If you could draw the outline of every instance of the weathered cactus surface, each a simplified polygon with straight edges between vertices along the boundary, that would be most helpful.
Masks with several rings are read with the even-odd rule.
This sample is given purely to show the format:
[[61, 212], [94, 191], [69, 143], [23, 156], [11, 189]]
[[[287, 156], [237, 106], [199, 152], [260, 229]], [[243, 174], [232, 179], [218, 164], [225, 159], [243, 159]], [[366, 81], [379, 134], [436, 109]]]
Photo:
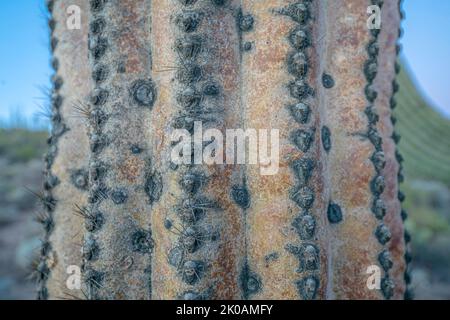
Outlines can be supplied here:
[[84, 119], [86, 115], [87, 107], [83, 104], [91, 91], [91, 83], [88, 65], [87, 31], [87, 19], [82, 20], [81, 30], [66, 30], [67, 6], [76, 5], [85, 13], [88, 9], [88, 2], [83, 0], [48, 2], [48, 8], [51, 16], [48, 22], [51, 34], [50, 43], [53, 56], [51, 63], [53, 68], [51, 104], [52, 108], [52, 128], [51, 135], [48, 140], [49, 149], [45, 157], [45, 177], [43, 203], [44, 209], [39, 219], [42, 223], [46, 232], [42, 243], [41, 254], [42, 258], [36, 270], [40, 282], [38, 294], [39, 299], [55, 298], [64, 299], [72, 296], [82, 297], [80, 290], [69, 290], [66, 286], [67, 268], [72, 265], [80, 265], [81, 259], [81, 247], [83, 239], [83, 212], [86, 205], [89, 187], [88, 182], [88, 164], [89, 154], [87, 130]]
[[[406, 235], [403, 225], [402, 197], [398, 184], [403, 179], [391, 112], [395, 102], [399, 26], [401, 18], [399, 1], [339, 0], [334, 1], [292, 0], [57, 0], [49, 2], [55, 65], [54, 90], [54, 123], [46, 169], [46, 235], [42, 253], [39, 297], [55, 299], [65, 296], [93, 299], [391, 299], [410, 298]], [[273, 175], [262, 175], [260, 165], [227, 163], [176, 164], [173, 160], [173, 129], [182, 129], [195, 136], [197, 121], [205, 129], [215, 129], [226, 137], [226, 129], [279, 131], [279, 168]], [[82, 8], [82, 30], [65, 30], [65, 11], [70, 2]], [[81, 288], [73, 292], [65, 287], [68, 265], [80, 266], [82, 275]], [[369, 29], [366, 24], [369, 5], [382, 7], [382, 29]], [[380, 288], [371, 288], [367, 282], [375, 265], [380, 271]], [[83, 112], [84, 118], [70, 117], [71, 104]], [[190, 146], [181, 152], [196, 160], [195, 147]], [[225, 144], [220, 151], [231, 151]]]

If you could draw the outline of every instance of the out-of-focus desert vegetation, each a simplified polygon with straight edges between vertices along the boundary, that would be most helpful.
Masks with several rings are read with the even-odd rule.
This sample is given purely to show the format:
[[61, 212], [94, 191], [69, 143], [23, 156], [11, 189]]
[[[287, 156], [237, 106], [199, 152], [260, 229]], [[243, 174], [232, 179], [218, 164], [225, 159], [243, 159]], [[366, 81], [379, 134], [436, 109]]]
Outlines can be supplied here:
[[406, 224], [408, 229], [412, 235], [413, 271], [413, 282], [416, 298], [423, 298], [450, 299], [450, 120], [444, 117], [430, 107], [415, 87], [407, 72], [401, 71], [397, 79], [400, 85], [400, 90], [396, 97], [398, 104], [394, 112], [397, 119], [396, 130], [400, 133], [401, 137], [399, 148], [404, 160], [405, 182], [401, 185], [401, 189], [406, 195], [404, 206], [409, 214]]
[[[423, 299], [450, 299], [450, 121], [431, 108], [416, 90], [407, 73], [402, 71], [399, 76], [400, 91], [397, 96], [398, 105], [394, 112], [397, 119], [396, 128], [402, 137], [399, 147], [404, 158], [405, 180], [401, 187], [407, 198], [404, 206], [409, 214], [407, 226], [412, 235], [413, 271], [413, 282], [416, 298]], [[31, 130], [23, 128], [19, 121], [13, 127], [17, 128], [0, 129], [0, 299], [33, 299], [35, 295], [32, 281], [27, 280], [33, 259], [40, 245], [40, 227], [33, 220], [40, 209], [35, 194], [41, 189], [42, 183], [43, 154], [46, 150], [47, 131], [43, 130]]]
[[42, 185], [42, 173], [43, 165], [42, 156], [46, 149], [47, 131], [33, 131], [22, 128], [0, 129], [0, 299], [25, 299], [34, 297], [34, 285], [29, 279], [32, 262], [40, 244], [40, 237], [41, 227], [33, 220], [40, 208], [33, 192], [39, 191]]

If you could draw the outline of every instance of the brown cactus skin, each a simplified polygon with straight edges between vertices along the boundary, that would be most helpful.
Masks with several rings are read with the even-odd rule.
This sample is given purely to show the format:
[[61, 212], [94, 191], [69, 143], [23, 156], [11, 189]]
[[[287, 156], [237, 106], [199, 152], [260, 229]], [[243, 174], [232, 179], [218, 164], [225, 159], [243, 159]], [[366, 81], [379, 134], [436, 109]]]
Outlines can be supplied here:
[[391, 121], [392, 111], [390, 107], [390, 99], [394, 95], [392, 83], [395, 81], [395, 65], [397, 62], [396, 42], [399, 35], [398, 28], [401, 19], [399, 10], [396, 8], [400, 5], [394, 1], [385, 1], [383, 5], [382, 16], [383, 22], [379, 38], [380, 57], [379, 62], [379, 69], [377, 77], [374, 82], [378, 95], [375, 106], [381, 119], [378, 124], [379, 132], [383, 139], [383, 148], [386, 160], [386, 165], [383, 171], [383, 175], [386, 180], [386, 190], [384, 191], [382, 199], [386, 204], [386, 215], [385, 220], [391, 231], [392, 238], [389, 244], [389, 250], [395, 263], [390, 271], [391, 277], [395, 284], [393, 299], [402, 299], [406, 289], [405, 286], [404, 273], [406, 269], [405, 262], [403, 258], [405, 254], [405, 245], [403, 236], [404, 232], [404, 227], [401, 215], [401, 205], [397, 197], [399, 186], [397, 182], [400, 165], [396, 159], [396, 145], [392, 137], [394, 130], [394, 126]]
[[365, 25], [368, 2], [354, 1], [342, 1], [336, 3], [333, 10], [325, 7], [327, 25], [334, 26], [327, 30], [324, 42], [328, 45], [321, 62], [335, 78], [336, 87], [328, 91], [322, 103], [326, 106], [326, 123], [332, 132], [333, 146], [329, 154], [328, 165], [330, 193], [330, 198], [341, 205], [343, 209], [343, 222], [331, 227], [330, 239], [340, 239], [340, 241], [330, 241], [329, 264], [329, 275], [327, 292], [330, 298], [343, 299], [375, 299], [380, 298], [379, 292], [369, 290], [365, 284], [367, 280], [366, 269], [371, 265], [377, 264], [376, 255], [383, 248], [378, 243], [374, 234], [378, 224], [370, 209], [373, 201], [370, 185], [376, 174], [370, 159], [375, 149], [366, 136], [369, 124], [364, 112], [368, 103], [363, 93], [367, 83], [363, 70], [368, 57], [366, 46], [373, 38]]
[[[260, 299], [300, 299], [304, 298], [300, 292], [301, 281], [308, 276], [315, 276], [321, 284], [326, 278], [326, 253], [327, 249], [322, 240], [326, 239], [325, 199], [319, 196], [324, 188], [322, 170], [324, 165], [320, 137], [320, 112], [316, 97], [309, 95], [301, 99], [293, 98], [289, 92], [289, 83], [295, 79], [287, 70], [288, 55], [296, 51], [288, 41], [289, 34], [302, 25], [287, 16], [279, 13], [289, 5], [286, 1], [246, 1], [243, 10], [252, 13], [255, 18], [255, 30], [245, 36], [245, 40], [254, 42], [254, 50], [244, 55], [243, 62], [244, 75], [243, 82], [247, 127], [259, 129], [280, 129], [280, 162], [278, 174], [262, 176], [258, 166], [247, 166], [249, 190], [253, 200], [247, 214], [248, 260], [252, 271], [260, 278], [262, 288], [249, 298]], [[289, 198], [290, 191], [298, 189], [294, 171], [291, 167], [293, 161], [305, 158], [314, 160], [314, 167], [311, 178], [304, 184], [314, 192], [315, 200], [311, 209], [302, 209]], [[320, 252], [319, 266], [311, 271], [304, 270], [299, 273], [300, 258], [287, 250], [287, 246], [298, 246], [312, 243]], [[294, 146], [290, 136], [295, 129], [310, 130], [316, 128], [311, 146], [307, 152], [303, 152]], [[315, 221], [315, 232], [310, 238], [302, 240], [293, 225], [296, 220], [308, 213]], [[308, 74], [305, 81], [311, 88], [316, 88], [315, 80], [317, 75], [316, 46], [311, 46], [299, 52], [304, 52], [308, 59]], [[300, 125], [293, 119], [288, 107], [300, 102], [308, 104], [311, 110], [308, 122]], [[318, 31], [310, 19], [304, 26], [311, 38], [312, 44], [317, 38]], [[316, 298], [324, 296], [324, 287], [320, 286], [319, 294], [314, 294]]]
[[[78, 5], [84, 13], [87, 9], [87, 2], [83, 0], [68, 1], [64, 0], [55, 1], [48, 1], [52, 10], [51, 19], [55, 22], [51, 37], [58, 40], [53, 52], [53, 65], [55, 69], [55, 77], [64, 80], [60, 89], [53, 87], [53, 132], [51, 138], [51, 150], [56, 147], [56, 152], [49, 151], [46, 158], [48, 167], [45, 187], [57, 203], [50, 213], [53, 219], [54, 227], [48, 238], [50, 246], [46, 260], [50, 271], [46, 285], [42, 287], [38, 295], [42, 298], [56, 299], [67, 298], [69, 292], [71, 296], [82, 297], [80, 290], [68, 290], [66, 286], [67, 272], [67, 267], [71, 265], [80, 266], [81, 256], [80, 248], [83, 237], [83, 219], [75, 213], [76, 205], [82, 208], [87, 204], [88, 176], [88, 163], [89, 147], [83, 115], [73, 106], [81, 106], [80, 103], [86, 99], [91, 89], [89, 70], [87, 66], [87, 19], [82, 19], [82, 25], [80, 30], [68, 30], [66, 26], [67, 15], [66, 10], [69, 5]], [[50, 189], [49, 176], [57, 177], [59, 183]], [[66, 127], [62, 134], [56, 132], [62, 124]], [[60, 106], [56, 107], [60, 98], [62, 99]]]
[[[315, 23], [312, 33], [313, 49], [308, 52], [310, 76], [307, 81], [315, 91], [315, 97], [304, 100], [313, 107], [312, 118], [308, 125], [316, 128], [316, 136], [314, 140], [312, 150], [302, 156], [310, 155], [317, 161], [315, 171], [310, 181], [316, 198], [311, 211], [316, 220], [316, 235], [309, 241], [299, 241], [303, 245], [314, 244], [320, 252], [320, 269], [295, 275], [280, 268], [288, 268], [292, 271], [296, 260], [285, 261], [285, 253], [281, 254], [281, 262], [264, 274], [263, 279], [270, 279], [280, 272], [276, 280], [259, 297], [291, 298], [296, 297], [307, 299], [312, 297], [345, 299], [362, 298], [372, 299], [380, 298], [379, 293], [368, 290], [365, 284], [367, 278], [365, 271], [369, 265], [378, 264], [375, 252], [381, 252], [381, 247], [373, 235], [378, 225], [370, 209], [373, 198], [370, 188], [371, 181], [376, 175], [370, 162], [373, 148], [367, 138], [360, 139], [367, 131], [367, 120], [364, 114], [365, 104], [364, 89], [367, 83], [361, 68], [367, 59], [365, 46], [371, 39], [371, 35], [366, 33], [367, 28], [363, 25], [367, 3], [352, 1], [334, 3], [330, 6], [315, 2], [309, 4]], [[290, 207], [279, 210], [276, 206], [289, 204], [285, 194], [280, 202], [274, 201], [273, 190], [273, 183], [268, 183], [272, 189], [271, 197], [267, 197], [267, 213], [291, 214], [291, 221], [305, 213], [301, 208]], [[286, 190], [296, 182], [289, 181], [288, 163], [297, 157], [291, 148], [282, 159], [288, 159], [287, 164], [281, 167], [286, 176], [286, 183], [283, 178], [274, 183], [279, 190]], [[341, 223], [331, 224], [323, 219], [329, 204], [338, 205], [343, 212], [344, 217]], [[317, 279], [317, 292], [311, 296], [303, 294], [301, 285], [309, 276]], [[327, 153], [322, 147], [320, 131], [324, 126], [330, 130], [332, 147]], [[281, 128], [285, 128], [284, 137], [288, 141], [288, 131], [294, 124], [283, 118]], [[294, 240], [280, 231], [280, 243], [285, 245]], [[253, 232], [270, 243], [278, 243], [271, 237], [267, 237], [265, 232]], [[265, 215], [258, 211], [258, 215], [268, 229], [272, 224]], [[259, 239], [252, 254], [257, 254], [265, 240]], [[289, 230], [288, 218], [284, 218], [284, 228]], [[262, 95], [259, 91], [251, 101], [255, 101]], [[265, 119], [274, 109], [262, 113]], [[281, 75], [277, 82], [288, 82]], [[277, 53], [277, 45], [272, 45], [270, 49]], [[282, 28], [283, 23], [276, 21], [275, 26]], [[329, 239], [340, 238], [339, 244]], [[251, 226], [257, 226], [258, 222], [252, 221]], [[269, 2], [282, 7], [282, 3]], [[274, 57], [273, 64], [281, 58]], [[276, 78], [272, 74], [278, 74], [271, 71], [271, 79]], [[362, 27], [355, 27], [356, 22], [360, 23]], [[259, 3], [265, 7], [269, 3]], [[346, 20], [340, 18], [344, 16], [350, 18]], [[263, 261], [261, 253], [258, 260]], [[286, 92], [277, 96], [286, 96]], [[275, 285], [278, 281], [284, 284]]]
[[[77, 258], [83, 269], [83, 292], [89, 299], [401, 299], [405, 293], [405, 248], [397, 176], [399, 170], [392, 133], [390, 102], [395, 71], [395, 43], [400, 20], [396, 1], [340, 0], [329, 2], [304, 0], [184, 1], [166, 0], [89, 1], [90, 23], [89, 72], [82, 77], [96, 79], [95, 88], [89, 88], [92, 97], [88, 130], [90, 148], [79, 161], [90, 159], [89, 203], [86, 212], [93, 217], [102, 212], [102, 223], [83, 231], [83, 256]], [[177, 126], [189, 126], [184, 116], [193, 102], [180, 99], [180, 94], [188, 92], [191, 99], [195, 90], [201, 94], [200, 117], [213, 117], [214, 123], [203, 123], [203, 130], [212, 127], [225, 133], [225, 129], [278, 129], [280, 133], [280, 164], [278, 174], [263, 177], [257, 165], [172, 165], [170, 133]], [[366, 269], [370, 266], [380, 265], [379, 254], [390, 252], [393, 265], [382, 272], [382, 290], [368, 290]], [[366, 25], [367, 7], [372, 4], [383, 5], [383, 26], [381, 31], [369, 31]], [[55, 234], [52, 239], [58, 254], [78, 256], [65, 246], [67, 241]], [[53, 267], [48, 285], [53, 297], [60, 294], [51, 283], [61, 282], [64, 274]], [[300, 28], [307, 31], [309, 46], [303, 46], [289, 37]], [[310, 107], [309, 117], [301, 119], [290, 108], [300, 102]], [[196, 200], [202, 202], [201, 216], [187, 216]], [[377, 215], [372, 205], [377, 199], [386, 205], [386, 214]], [[66, 209], [57, 222], [62, 230], [72, 226], [64, 220], [70, 215]], [[185, 45], [201, 46], [201, 50], [180, 52], [180, 42]], [[298, 139], [301, 130], [311, 134], [310, 145]], [[305, 19], [292, 15], [294, 8], [309, 11]], [[214, 83], [219, 90], [214, 94], [205, 94], [204, 87]], [[301, 79], [308, 87], [303, 95], [295, 91]], [[384, 154], [385, 164], [372, 156], [377, 151]], [[72, 155], [67, 148], [63, 159], [68, 162]], [[307, 223], [315, 225], [308, 232], [302, 229]], [[379, 51], [368, 48], [373, 42], [378, 44]], [[302, 56], [306, 60], [307, 72], [301, 66]], [[366, 65], [376, 62], [373, 72]], [[70, 139], [77, 139], [81, 129]], [[375, 97], [368, 87], [378, 92]], [[209, 114], [203, 107], [213, 108]]]

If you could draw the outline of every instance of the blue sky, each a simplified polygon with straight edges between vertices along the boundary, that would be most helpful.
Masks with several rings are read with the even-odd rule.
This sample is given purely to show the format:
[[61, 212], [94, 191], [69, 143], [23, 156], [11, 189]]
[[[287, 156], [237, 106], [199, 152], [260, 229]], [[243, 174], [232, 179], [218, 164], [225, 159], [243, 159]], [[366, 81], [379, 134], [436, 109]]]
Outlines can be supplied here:
[[48, 85], [51, 74], [49, 63], [49, 55], [44, 0], [1, 0], [0, 5], [0, 40], [2, 44], [0, 52], [0, 120], [8, 119], [11, 112], [19, 111], [30, 120], [38, 111], [37, 104], [42, 101], [43, 94], [39, 88]]
[[450, 117], [450, 0], [407, 0], [403, 2], [403, 8], [406, 14], [406, 18], [402, 26], [404, 30], [404, 35], [401, 41], [403, 46], [403, 56], [415, 80], [423, 94], [430, 104]]
[[[44, 0], [1, 0], [0, 5], [0, 40], [2, 44], [0, 56], [0, 124], [9, 120], [12, 114], [19, 112], [31, 122], [39, 111], [38, 104], [42, 102], [43, 95], [42, 88], [48, 86], [51, 73], [49, 65], [49, 55]], [[450, 0], [409, 0], [404, 2], [403, 8], [406, 13], [406, 21], [402, 24], [405, 32], [402, 40], [403, 48], [403, 56], [413, 74], [415, 79], [428, 101], [437, 109], [450, 116]]]

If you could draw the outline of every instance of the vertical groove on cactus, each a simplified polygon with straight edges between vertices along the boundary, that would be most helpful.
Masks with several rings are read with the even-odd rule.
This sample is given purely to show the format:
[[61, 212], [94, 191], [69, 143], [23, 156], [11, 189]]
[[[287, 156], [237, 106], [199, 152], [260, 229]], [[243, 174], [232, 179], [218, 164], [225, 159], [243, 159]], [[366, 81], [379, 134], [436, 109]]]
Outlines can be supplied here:
[[[239, 279], [239, 283], [241, 294], [240, 298], [246, 300], [250, 299], [260, 292], [264, 285], [263, 280], [260, 275], [253, 270], [253, 262], [249, 257], [248, 229], [249, 225], [248, 220], [248, 210], [251, 206], [251, 192], [248, 187], [247, 182], [248, 168], [246, 164], [239, 167], [237, 175], [238, 184], [231, 187], [231, 197], [240, 209], [240, 213], [242, 217], [243, 247], [243, 256]], [[245, 90], [245, 85], [243, 82], [243, 75], [246, 71], [246, 67], [243, 62], [244, 54], [252, 49], [252, 43], [249, 41], [244, 41], [244, 39], [253, 35], [254, 27], [257, 22], [249, 9], [245, 13], [242, 1], [237, 3], [239, 6], [236, 11], [236, 29], [238, 36], [239, 67], [239, 102], [240, 108], [239, 112], [242, 117], [238, 122], [238, 126], [244, 130], [251, 129], [245, 121], [246, 111], [246, 105], [244, 100]]]
[[89, 205], [86, 211], [87, 220], [83, 248], [83, 283], [88, 299], [147, 299], [151, 297], [151, 267], [154, 242], [151, 231], [152, 206], [159, 200], [162, 189], [160, 174], [153, 165], [146, 121], [150, 119], [153, 106], [157, 97], [157, 90], [150, 76], [152, 66], [149, 12], [151, 8], [151, 0], [123, 1], [90, 0], [90, 18], [89, 46], [92, 77], [97, 84], [91, 95], [91, 108], [89, 126], [90, 147], [91, 151], [89, 177]]

